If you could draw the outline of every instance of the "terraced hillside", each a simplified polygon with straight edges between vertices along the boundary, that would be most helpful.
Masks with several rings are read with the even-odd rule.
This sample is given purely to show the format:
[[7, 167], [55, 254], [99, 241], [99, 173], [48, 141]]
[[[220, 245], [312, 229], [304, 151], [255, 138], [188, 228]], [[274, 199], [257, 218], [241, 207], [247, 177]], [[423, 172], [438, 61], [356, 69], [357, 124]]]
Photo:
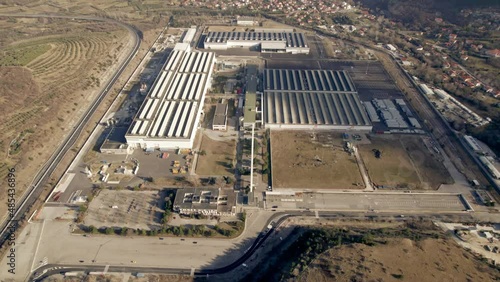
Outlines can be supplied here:
[[[98, 93], [102, 83], [108, 80], [133, 43], [128, 40], [129, 33], [115, 24], [65, 20], [38, 20], [31, 19], [7, 22], [0, 20], [0, 38], [3, 32], [8, 41], [0, 42], [0, 82], [3, 90], [0, 99], [0, 129], [1, 133], [0, 138], [0, 175], [4, 175], [8, 166], [15, 165], [18, 173], [18, 196], [27, 186], [27, 182], [35, 173], [54, 150]], [[13, 29], [2, 29], [12, 23]], [[4, 206], [0, 206], [0, 217], [2, 217]]]

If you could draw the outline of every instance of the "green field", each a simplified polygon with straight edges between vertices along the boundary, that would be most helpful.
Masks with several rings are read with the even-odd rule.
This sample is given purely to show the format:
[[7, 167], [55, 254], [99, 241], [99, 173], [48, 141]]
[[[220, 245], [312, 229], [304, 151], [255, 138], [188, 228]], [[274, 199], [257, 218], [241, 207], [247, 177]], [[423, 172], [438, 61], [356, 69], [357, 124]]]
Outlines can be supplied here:
[[20, 46], [16, 46], [7, 48], [1, 52], [0, 57], [0, 66], [25, 66], [32, 61], [52, 48], [47, 44], [35, 44], [37, 45]]

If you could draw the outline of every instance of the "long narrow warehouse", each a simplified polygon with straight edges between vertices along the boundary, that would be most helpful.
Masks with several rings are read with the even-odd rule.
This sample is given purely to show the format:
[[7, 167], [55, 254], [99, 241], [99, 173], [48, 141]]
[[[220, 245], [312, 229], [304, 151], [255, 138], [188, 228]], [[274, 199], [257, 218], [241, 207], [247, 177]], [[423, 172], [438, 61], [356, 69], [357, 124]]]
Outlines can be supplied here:
[[310, 50], [304, 34], [299, 32], [283, 32], [279, 30], [274, 31], [260, 32], [237, 32], [233, 31], [221, 32], [210, 32], [205, 36], [204, 49], [225, 50], [232, 48], [242, 48], [255, 47], [259, 46], [261, 52], [277, 52], [297, 54], [309, 54]]
[[266, 128], [275, 129], [296, 129], [307, 130], [311, 129], [326, 130], [353, 130], [370, 131], [372, 126], [364, 107], [359, 98], [353, 83], [346, 71], [319, 70], [300, 70], [266, 69], [264, 73], [264, 95], [263, 99], [264, 109], [264, 123]]
[[204, 103], [205, 95], [211, 84], [211, 77], [215, 62], [215, 54], [211, 52], [192, 52], [182, 44], [176, 46], [163, 66], [161, 71], [133, 121], [125, 137], [129, 145], [133, 148], [153, 148], [162, 150], [192, 148]]

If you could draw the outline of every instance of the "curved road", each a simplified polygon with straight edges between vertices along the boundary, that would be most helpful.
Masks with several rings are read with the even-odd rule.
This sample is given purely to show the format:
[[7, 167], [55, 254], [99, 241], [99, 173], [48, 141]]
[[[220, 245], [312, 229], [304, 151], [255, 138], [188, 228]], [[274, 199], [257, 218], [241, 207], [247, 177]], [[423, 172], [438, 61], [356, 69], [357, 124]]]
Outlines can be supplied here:
[[[261, 233], [254, 241], [251, 247], [241, 257], [230, 264], [219, 268], [208, 269], [202, 269], [194, 272], [194, 276], [201, 277], [208, 275], [224, 274], [233, 270], [240, 266], [255, 253], [255, 252], [275, 230], [279, 226], [286, 220], [291, 217], [303, 216], [312, 217], [316, 216], [315, 212], [305, 211], [295, 211], [291, 212], [279, 212], [274, 214], [267, 222]], [[344, 218], [348, 217], [355, 218], [381, 218], [385, 217], [398, 221], [412, 220], [424, 216], [430, 219], [439, 220], [446, 219], [447, 216], [457, 216], [457, 214], [433, 213], [414, 214], [403, 218], [399, 217], [399, 213], [386, 213], [382, 214], [376, 213], [371, 214], [358, 212], [350, 213], [328, 212], [324, 211], [317, 215], [323, 218], [335, 218], [339, 217]], [[48, 264], [36, 270], [30, 277], [29, 281], [40, 281], [54, 274], [70, 272], [102, 272], [106, 266], [104, 265], [64, 265]], [[108, 272], [143, 273], [174, 274], [178, 274], [191, 275], [191, 268], [174, 268], [152, 267], [122, 266], [109, 266]], [[464, 214], [460, 216], [464, 222], [474, 222], [474, 218], [470, 218], [468, 214]], [[273, 226], [269, 231], [267, 227], [270, 224]]]
[[111, 19], [88, 16], [74, 16], [52, 15], [41, 14], [31, 15], [18, 15], [0, 14], [0, 16], [7, 17], [36, 18], [61, 18], [108, 22], [115, 23], [128, 30], [133, 36], [134, 46], [130, 51], [126, 58], [120, 65], [109, 81], [105, 84], [104, 88], [90, 106], [83, 116], [77, 123], [63, 142], [59, 146], [48, 160], [42, 167], [34, 178], [22, 199], [18, 199], [17, 208], [13, 218], [6, 219], [0, 226], [0, 246], [2, 246], [10, 235], [16, 231], [18, 227], [18, 222], [24, 219], [26, 213], [40, 196], [43, 190], [44, 185], [63, 157], [76, 141], [83, 129], [116, 81], [138, 51], [141, 41], [140, 31], [130, 25]]
[[[202, 276], [226, 273], [238, 267], [253, 255], [253, 254], [264, 242], [281, 223], [290, 217], [299, 215], [304, 216], [314, 216], [314, 212], [295, 212], [287, 213], [281, 212], [275, 214], [270, 218], [260, 234], [254, 241], [252, 245], [244, 254], [244, 255], [229, 265], [220, 268], [210, 269], [202, 269], [194, 273], [195, 276]], [[30, 281], [40, 281], [54, 274], [76, 271], [82, 272], [102, 272], [106, 266], [102, 265], [54, 265], [48, 264], [36, 270], [36, 272], [31, 275]], [[109, 266], [108, 272], [126, 272], [130, 273], [137, 272], [151, 273], [172, 274], [180, 274], [191, 275], [191, 268], [173, 268], [151, 267], [141, 267], [113, 266]], [[266, 227], [271, 223], [274, 227], [270, 229]]]

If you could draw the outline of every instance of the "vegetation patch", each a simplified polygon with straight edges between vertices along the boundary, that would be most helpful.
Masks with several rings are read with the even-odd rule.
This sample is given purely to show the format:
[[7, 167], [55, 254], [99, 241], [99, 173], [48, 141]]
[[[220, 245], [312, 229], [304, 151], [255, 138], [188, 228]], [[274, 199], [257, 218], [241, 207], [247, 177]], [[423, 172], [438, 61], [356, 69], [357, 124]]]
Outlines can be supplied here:
[[32, 61], [46, 52], [52, 48], [49, 44], [36, 44], [38, 45], [19, 46], [11, 47], [2, 51], [4, 52], [0, 53], [0, 66], [25, 66]]
[[368, 246], [387, 245], [390, 239], [399, 238], [407, 238], [415, 241], [419, 241], [430, 238], [435, 239], [440, 239], [444, 238], [440, 230], [436, 229], [431, 222], [409, 222], [401, 227], [392, 227], [372, 229], [368, 230], [361, 227], [328, 228], [302, 227], [297, 227], [289, 237], [302, 233], [289, 247], [281, 251], [279, 246], [275, 247], [270, 253], [280, 254], [270, 260], [266, 260], [255, 268], [264, 270], [258, 271], [249, 275], [244, 281], [259, 281], [264, 277], [269, 281], [288, 281], [288, 279], [295, 279], [305, 270], [309, 267], [311, 262], [319, 255], [332, 248], [357, 244], [362, 244]]

